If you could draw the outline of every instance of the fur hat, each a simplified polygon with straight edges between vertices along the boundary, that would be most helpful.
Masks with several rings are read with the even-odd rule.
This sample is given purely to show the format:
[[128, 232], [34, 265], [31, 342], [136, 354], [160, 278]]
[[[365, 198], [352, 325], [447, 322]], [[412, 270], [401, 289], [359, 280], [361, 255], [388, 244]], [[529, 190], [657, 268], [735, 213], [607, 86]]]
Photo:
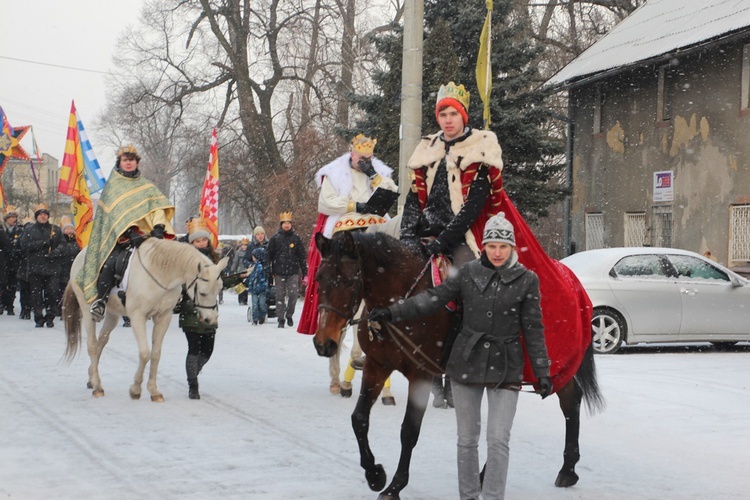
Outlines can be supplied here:
[[211, 240], [211, 233], [204, 219], [192, 219], [188, 225], [188, 239], [189, 243], [193, 243], [197, 239], [202, 238], [206, 238]]
[[18, 213], [16, 209], [13, 205], [7, 205], [4, 210], [3, 219], [4, 221], [11, 217], [18, 217]]
[[47, 205], [43, 203], [39, 203], [33, 207], [34, 209], [34, 217], [35, 219], [42, 213], [46, 213], [49, 217], [50, 213]]
[[485, 225], [482, 244], [485, 245], [489, 242], [495, 242], [506, 243], [514, 247], [516, 246], [513, 226], [505, 217], [504, 212], [500, 212], [489, 219]]
[[266, 234], [264, 233], [266, 233], [265, 229], [261, 226], [260, 225], [256, 227], [255, 227], [253, 231], [253, 236], [257, 236], [260, 233]]

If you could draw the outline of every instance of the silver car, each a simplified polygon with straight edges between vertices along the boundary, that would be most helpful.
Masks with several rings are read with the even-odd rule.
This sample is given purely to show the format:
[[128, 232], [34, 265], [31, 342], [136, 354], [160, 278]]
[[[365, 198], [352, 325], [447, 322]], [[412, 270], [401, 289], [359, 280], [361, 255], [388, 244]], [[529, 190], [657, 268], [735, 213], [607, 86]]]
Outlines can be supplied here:
[[732, 345], [739, 341], [750, 341], [750, 281], [711, 260], [693, 252], [671, 248], [628, 247], [593, 250], [577, 253], [562, 260], [579, 278], [590, 297], [594, 308], [592, 322], [594, 349], [600, 353], [615, 353], [624, 343], [709, 342], [721, 347]]

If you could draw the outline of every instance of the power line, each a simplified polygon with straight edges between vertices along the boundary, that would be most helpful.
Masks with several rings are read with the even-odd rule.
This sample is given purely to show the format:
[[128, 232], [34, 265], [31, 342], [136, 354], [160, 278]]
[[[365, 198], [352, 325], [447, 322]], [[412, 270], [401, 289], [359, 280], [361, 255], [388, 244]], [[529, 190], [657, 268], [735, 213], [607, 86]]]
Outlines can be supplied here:
[[5, 56], [0, 56], [0, 59], [4, 59], [33, 64], [44, 66], [53, 67], [78, 71], [108, 75], [111, 73], [95, 70], [68, 66], [55, 64], [29, 60], [11, 57]]

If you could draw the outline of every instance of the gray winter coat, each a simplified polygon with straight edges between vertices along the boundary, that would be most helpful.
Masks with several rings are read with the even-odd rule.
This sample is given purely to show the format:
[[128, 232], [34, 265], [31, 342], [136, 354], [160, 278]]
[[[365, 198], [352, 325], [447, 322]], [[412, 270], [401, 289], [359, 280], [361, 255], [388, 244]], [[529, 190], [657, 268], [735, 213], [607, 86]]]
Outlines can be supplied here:
[[426, 291], [389, 307], [395, 322], [433, 314], [452, 300], [461, 299], [463, 306], [463, 324], [452, 348], [446, 369], [447, 375], [461, 384], [504, 385], [519, 386], [523, 379], [524, 357], [522, 341], [528, 353], [533, 372], [536, 377], [549, 377], [549, 360], [544, 338], [540, 302], [539, 281], [537, 275], [516, 261], [498, 270], [478, 259], [468, 263], [459, 269], [457, 274], [438, 287]]

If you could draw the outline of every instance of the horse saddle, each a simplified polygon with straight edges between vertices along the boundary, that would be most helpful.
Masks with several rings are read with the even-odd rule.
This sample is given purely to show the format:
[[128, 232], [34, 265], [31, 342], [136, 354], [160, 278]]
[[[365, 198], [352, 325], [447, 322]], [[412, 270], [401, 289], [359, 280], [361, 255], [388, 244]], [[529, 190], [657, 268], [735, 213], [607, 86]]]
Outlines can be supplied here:
[[[433, 286], [437, 286], [443, 283], [447, 278], [450, 272], [452, 265], [449, 259], [441, 255], [431, 257], [431, 273]], [[445, 306], [449, 311], [454, 312], [458, 311], [460, 308], [456, 302], [452, 301]]]

